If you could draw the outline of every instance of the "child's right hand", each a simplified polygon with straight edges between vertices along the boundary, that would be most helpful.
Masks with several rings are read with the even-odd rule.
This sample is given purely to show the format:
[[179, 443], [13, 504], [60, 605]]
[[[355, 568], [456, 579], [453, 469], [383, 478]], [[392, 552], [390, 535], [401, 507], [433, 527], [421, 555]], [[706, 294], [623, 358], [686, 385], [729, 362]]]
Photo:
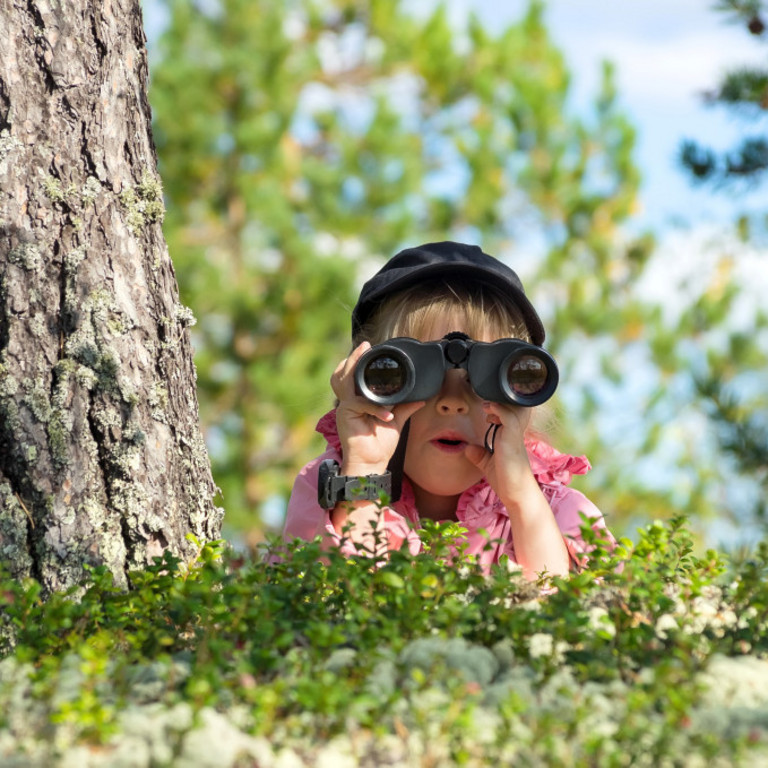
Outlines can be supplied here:
[[331, 386], [339, 401], [336, 413], [337, 428], [342, 447], [342, 464], [340, 470], [342, 475], [362, 476], [373, 474], [382, 474], [386, 471], [387, 465], [397, 446], [402, 429], [408, 419], [424, 405], [424, 401], [404, 403], [391, 407], [378, 405], [355, 393], [354, 373], [358, 360], [372, 346], [367, 342], [363, 342], [345, 359], [338, 365], [331, 378]]

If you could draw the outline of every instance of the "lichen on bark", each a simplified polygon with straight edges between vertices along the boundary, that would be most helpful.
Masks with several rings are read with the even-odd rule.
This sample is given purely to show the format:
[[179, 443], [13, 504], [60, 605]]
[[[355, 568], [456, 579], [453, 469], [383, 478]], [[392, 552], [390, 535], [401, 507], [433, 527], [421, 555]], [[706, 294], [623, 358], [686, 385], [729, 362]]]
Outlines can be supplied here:
[[193, 317], [181, 304], [160, 225], [164, 212], [146, 100], [146, 54], [138, 0], [117, 0], [106, 10], [85, 0], [62, 5], [33, 0], [0, 6], [0, 190], [0, 554], [13, 571], [37, 577], [48, 591], [67, 587], [83, 576], [85, 564], [105, 564], [124, 586], [131, 568], [141, 568], [167, 548], [182, 558], [194, 554], [187, 533], [203, 541], [220, 536], [221, 512], [214, 504], [215, 488], [198, 420], [194, 370], [187, 328]]

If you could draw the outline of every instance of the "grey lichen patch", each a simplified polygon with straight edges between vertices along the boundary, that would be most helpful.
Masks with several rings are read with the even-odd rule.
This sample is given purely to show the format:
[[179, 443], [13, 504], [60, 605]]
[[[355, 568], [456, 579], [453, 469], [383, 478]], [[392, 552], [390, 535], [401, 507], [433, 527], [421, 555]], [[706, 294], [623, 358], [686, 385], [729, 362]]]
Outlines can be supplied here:
[[18, 578], [29, 576], [32, 566], [32, 560], [27, 548], [27, 535], [28, 527], [32, 524], [28, 513], [8, 483], [1, 483], [0, 488], [0, 560], [8, 565], [12, 575]]
[[21, 150], [24, 147], [21, 141], [11, 134], [10, 129], [3, 129], [0, 133], [0, 175], [5, 175], [9, 166], [9, 160], [14, 152]]
[[128, 186], [120, 193], [120, 200], [126, 210], [127, 215], [126, 225], [131, 234], [138, 235], [147, 224], [162, 221], [165, 211], [161, 181], [145, 171], [140, 182], [134, 187]]
[[122, 430], [122, 418], [120, 413], [116, 407], [108, 404], [95, 410], [93, 416], [94, 422], [105, 432], [112, 431], [118, 429]]
[[90, 368], [81, 364], [76, 360], [69, 358], [63, 358], [57, 362], [53, 369], [56, 380], [74, 378], [78, 386], [90, 391], [98, 384], [98, 378], [95, 372]]
[[11, 397], [17, 394], [19, 386], [17, 378], [11, 375], [6, 364], [4, 363], [0, 363], [0, 399]]
[[139, 446], [124, 442], [120, 442], [112, 452], [111, 461], [114, 467], [128, 477], [133, 475], [141, 469], [142, 453]]
[[93, 529], [97, 530], [106, 525], [108, 518], [107, 510], [104, 504], [92, 497], [87, 497], [81, 504], [79, 508], [79, 513], [83, 515], [89, 522]]
[[197, 322], [193, 312], [190, 308], [179, 303], [175, 305], [174, 309], [177, 322], [184, 327], [189, 327], [194, 326]]
[[26, 392], [24, 402], [37, 420], [42, 423], [48, 423], [51, 417], [52, 412], [50, 399], [47, 391], [42, 381], [26, 379], [21, 383]]
[[70, 526], [74, 524], [76, 520], [76, 510], [71, 506], [65, 506], [55, 510], [54, 516], [57, 522], [61, 525]]
[[8, 254], [8, 261], [28, 271], [35, 271], [40, 268], [42, 261], [41, 253], [36, 243], [21, 243], [12, 249]]
[[97, 178], [93, 176], [89, 176], [80, 191], [80, 197], [82, 205], [86, 207], [94, 203], [102, 190], [101, 184]]
[[87, 250], [84, 244], [66, 252], [63, 259], [64, 267], [67, 276], [72, 276], [75, 274], [80, 263], [85, 259]]
[[167, 410], [169, 403], [169, 394], [167, 388], [161, 382], [155, 382], [150, 389], [148, 399], [148, 403], [150, 407], [150, 414], [153, 419], [164, 424], [168, 424]]
[[124, 313], [112, 313], [106, 321], [106, 329], [114, 336], [119, 336], [123, 335], [132, 329], [135, 325], [131, 319]]
[[19, 406], [13, 397], [0, 397], [0, 419], [6, 434], [13, 434], [18, 432], [20, 423]]
[[30, 318], [29, 325], [30, 330], [35, 337], [41, 338], [47, 334], [47, 331], [45, 317], [40, 313], [36, 313]]
[[52, 458], [57, 467], [62, 468], [67, 465], [70, 439], [73, 423], [72, 415], [60, 408], [57, 408], [52, 411], [51, 417], [47, 425], [48, 443]]
[[42, 180], [42, 185], [45, 195], [54, 203], [68, 203], [72, 195], [76, 193], [76, 189], [72, 184], [65, 188], [62, 183], [57, 177], [50, 175], [45, 175]]
[[[108, 334], [119, 335], [134, 327], [132, 323], [117, 307], [113, 296], [105, 289], [96, 289], [75, 310], [80, 318], [77, 329], [67, 339], [64, 346], [64, 355], [90, 371], [90, 388], [97, 387], [105, 392], [112, 393], [121, 391], [118, 374], [121, 367], [121, 360], [117, 351], [108, 343]], [[122, 399], [128, 399], [131, 393], [125, 393]], [[80, 370], [80, 376], [86, 375], [84, 371]]]
[[[147, 512], [150, 506], [148, 495], [140, 485], [131, 481], [115, 477], [110, 484], [110, 503], [121, 515], [131, 529], [136, 531], [140, 525], [152, 525], [154, 516]], [[158, 517], [156, 531], [162, 527], [162, 521]]]
[[70, 407], [70, 398], [73, 385], [73, 377], [77, 383], [78, 366], [72, 361], [61, 360], [54, 368], [54, 383], [53, 390], [50, 400], [50, 409], [47, 427], [48, 445], [54, 464], [60, 469], [66, 466], [68, 461], [69, 449], [74, 420], [74, 416]]

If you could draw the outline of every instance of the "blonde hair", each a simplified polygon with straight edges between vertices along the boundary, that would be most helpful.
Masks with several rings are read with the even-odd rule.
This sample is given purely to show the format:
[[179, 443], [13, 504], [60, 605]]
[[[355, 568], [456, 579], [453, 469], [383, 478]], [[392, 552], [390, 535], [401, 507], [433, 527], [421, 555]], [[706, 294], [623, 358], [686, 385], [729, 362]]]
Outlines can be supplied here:
[[451, 315], [461, 319], [464, 332], [476, 339], [488, 335], [498, 338], [516, 338], [530, 342], [530, 336], [521, 312], [512, 299], [493, 286], [483, 283], [462, 283], [440, 280], [424, 282], [394, 294], [383, 302], [354, 338], [354, 347], [364, 341], [376, 344], [397, 337], [427, 338], [439, 319]]

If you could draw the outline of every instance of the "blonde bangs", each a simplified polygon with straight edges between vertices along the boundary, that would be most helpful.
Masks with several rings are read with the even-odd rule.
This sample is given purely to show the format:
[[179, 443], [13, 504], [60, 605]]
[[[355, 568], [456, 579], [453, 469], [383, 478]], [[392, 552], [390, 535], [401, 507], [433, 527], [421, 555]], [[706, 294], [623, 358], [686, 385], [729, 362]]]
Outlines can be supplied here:
[[492, 286], [478, 283], [470, 285], [457, 285], [440, 281], [426, 283], [406, 290], [383, 302], [354, 343], [358, 344], [366, 339], [372, 344], [380, 343], [388, 339], [403, 336], [426, 339], [433, 338], [433, 329], [446, 317], [453, 317], [464, 332], [472, 338], [518, 338], [525, 341], [531, 341], [521, 313], [514, 302]]

